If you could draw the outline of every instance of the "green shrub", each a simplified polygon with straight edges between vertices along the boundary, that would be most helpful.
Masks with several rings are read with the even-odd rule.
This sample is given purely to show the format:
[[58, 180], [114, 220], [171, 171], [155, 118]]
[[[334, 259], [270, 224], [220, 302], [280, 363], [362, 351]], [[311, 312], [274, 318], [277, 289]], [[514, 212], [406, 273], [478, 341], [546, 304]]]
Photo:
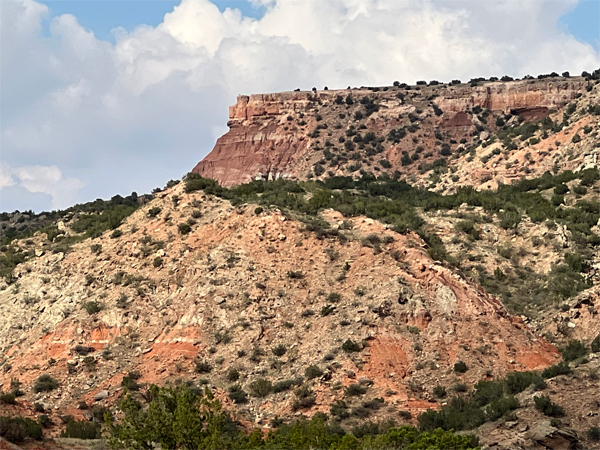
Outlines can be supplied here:
[[572, 361], [586, 355], [588, 352], [588, 350], [582, 342], [578, 340], [571, 340], [565, 348], [561, 350], [564, 361]]
[[600, 352], [600, 334], [594, 338], [594, 339], [591, 344], [591, 350], [593, 353], [597, 353]]
[[399, 416], [404, 420], [411, 420], [412, 418], [412, 413], [409, 411], [400, 410], [402, 411], [398, 411]]
[[262, 207], [256, 207], [254, 211], [255, 215], [259, 215], [264, 211]]
[[221, 332], [219, 331], [215, 333], [215, 339], [217, 344], [226, 344], [230, 343], [232, 339], [231, 335], [229, 331]]
[[527, 371], [523, 372], [513, 372], [508, 374], [505, 379], [506, 392], [510, 395], [515, 395], [523, 391], [533, 384], [536, 388], [536, 389], [545, 387], [545, 383], [542, 377], [536, 373]]
[[557, 376], [570, 374], [572, 371], [569, 366], [566, 362], [563, 361], [555, 365], [547, 368], [542, 372], [542, 377], [547, 379], [556, 377]]
[[446, 397], [447, 391], [446, 393], [446, 388], [440, 385], [438, 385], [434, 387], [433, 392], [434, 395], [439, 398], [443, 398]]
[[545, 415], [552, 417], [562, 417], [565, 413], [563, 408], [557, 404], [552, 402], [549, 396], [535, 396], [534, 399], [536, 409], [537, 409]]
[[110, 238], [115, 239], [116, 239], [122, 236], [122, 231], [118, 229], [116, 229], [111, 233]]
[[231, 368], [227, 373], [226, 377], [228, 381], [235, 382], [233, 381], [238, 381], [240, 377], [240, 373], [237, 369], [233, 368]]
[[100, 244], [92, 244], [90, 247], [91, 252], [95, 254], [100, 254], [102, 250], [102, 245]]
[[142, 378], [143, 376], [141, 372], [137, 370], [133, 370], [128, 373], [128, 377], [134, 380], [138, 380]]
[[83, 360], [84, 365], [87, 371], [91, 372], [95, 371], [97, 367], [97, 363], [96, 359], [92, 356], [86, 356]]
[[287, 273], [287, 277], [291, 279], [300, 279], [304, 278], [304, 274], [300, 271], [288, 271]]
[[86, 312], [90, 315], [96, 314], [102, 310], [102, 305], [100, 302], [94, 301], [89, 301], [84, 303], [83, 303], [82, 307], [86, 310]]
[[273, 348], [272, 349], [272, 353], [276, 356], [280, 357], [284, 355], [287, 351], [287, 346], [284, 345], [284, 344], [280, 344]]
[[305, 387], [301, 387], [294, 392], [296, 397], [292, 405], [292, 410], [296, 411], [300, 409], [309, 408], [313, 406], [316, 402], [316, 397], [313, 391], [307, 386], [303, 386]]
[[244, 404], [248, 402], [248, 394], [244, 391], [240, 385], [234, 385], [229, 388], [229, 392], [228, 394], [229, 398], [237, 404]]
[[118, 308], [125, 309], [129, 306], [128, 297], [123, 293], [122, 292], [116, 302], [116, 305]]
[[481, 409], [464, 397], [453, 397], [447, 404], [438, 411], [428, 410], [418, 416], [419, 428], [422, 431], [433, 431], [439, 428], [446, 430], [465, 430], [475, 428], [486, 422], [486, 415]]
[[500, 381], [496, 381], [480, 380], [475, 386], [475, 391], [473, 394], [473, 403], [479, 407], [484, 406], [490, 403], [495, 400], [501, 398], [504, 394], [505, 385]]
[[360, 352], [361, 348], [360, 344], [350, 339], [347, 339], [342, 345], [342, 350], [349, 353], [354, 352]]
[[485, 412], [488, 420], [493, 421], [498, 419], [503, 416], [510, 411], [517, 409], [520, 405], [518, 400], [512, 396], [499, 398], [493, 401], [487, 406]]
[[305, 373], [306, 378], [309, 379], [313, 379], [319, 377], [323, 374], [323, 372], [318, 366], [314, 365], [310, 365], [310, 366], [306, 368]]
[[161, 209], [160, 207], [153, 207], [149, 209], [147, 214], [149, 218], [154, 218], [158, 216], [159, 213], [160, 215]]
[[38, 417], [38, 423], [43, 427], [48, 427], [52, 425], [53, 423], [49, 416], [47, 414], [43, 414]]
[[458, 373], [465, 373], [468, 369], [467, 365], [463, 361], [459, 361], [454, 364], [454, 371]]
[[198, 373], [208, 373], [212, 371], [212, 366], [206, 361], [196, 361], [195, 368], [195, 372]]
[[462, 393], [467, 392], [467, 385], [463, 383], [458, 383], [454, 385], [453, 388], [456, 392], [460, 392]]
[[181, 223], [178, 225], [178, 229], [181, 235], [186, 235], [190, 233], [191, 232], [191, 228], [189, 224], [187, 223]]
[[589, 438], [594, 441], [600, 441], [600, 427], [590, 427], [587, 432]]
[[324, 305], [321, 309], [321, 316], [324, 317], [329, 315], [335, 312], [335, 306], [331, 305]]
[[0, 394], [0, 402], [6, 404], [16, 404], [16, 397], [14, 393], [10, 392], [11, 393], [4, 393]]
[[140, 387], [140, 386], [135, 380], [128, 376], [124, 376], [121, 383], [121, 386], [131, 391], [138, 391]]
[[350, 384], [345, 390], [345, 395], [348, 396], [357, 396], [364, 395], [367, 391], [367, 389], [359, 384], [354, 383], [356, 384]]
[[0, 416], [0, 436], [13, 443], [19, 443], [24, 441], [28, 437], [32, 438], [36, 440], [41, 440], [43, 437], [43, 430], [39, 423], [36, 422], [29, 418]]
[[339, 419], [349, 418], [350, 414], [348, 410], [348, 406], [345, 401], [341, 400], [337, 400], [335, 403], [331, 404], [330, 408], [330, 412], [331, 416], [336, 417]]
[[61, 436], [66, 438], [87, 439], [100, 439], [101, 435], [101, 424], [94, 422], [90, 422], [86, 420], [69, 420], [66, 425], [66, 429]]
[[480, 234], [479, 230], [475, 227], [475, 223], [471, 220], [465, 220], [459, 222], [455, 225], [455, 229], [460, 232], [463, 232], [469, 235], [476, 240], [480, 240]]
[[162, 266], [163, 264], [163, 259], [160, 257], [158, 256], [154, 258], [153, 263], [153, 267], [158, 268]]
[[295, 380], [290, 380], [292, 379], [288, 380], [281, 381], [277, 383], [273, 386], [273, 392], [276, 393], [287, 391], [291, 389], [298, 382]]
[[38, 393], [41, 392], [49, 392], [59, 387], [59, 383], [54, 378], [47, 374], [43, 374], [38, 377], [33, 387], [34, 392]]
[[95, 351], [94, 347], [84, 346], [79, 344], [72, 348], [72, 351], [78, 354], [78, 355], [85, 356]]
[[270, 394], [273, 390], [273, 386], [271, 382], [263, 378], [260, 378], [249, 384], [250, 393], [255, 397], [263, 398]]

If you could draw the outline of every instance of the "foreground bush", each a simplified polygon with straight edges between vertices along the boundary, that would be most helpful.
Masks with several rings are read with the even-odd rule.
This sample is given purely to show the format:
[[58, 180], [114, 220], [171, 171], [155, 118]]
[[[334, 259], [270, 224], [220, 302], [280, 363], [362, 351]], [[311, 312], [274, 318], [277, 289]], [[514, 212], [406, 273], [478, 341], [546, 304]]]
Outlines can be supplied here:
[[204, 392], [194, 392], [185, 384], [174, 387], [164, 387], [150, 386], [150, 403], [145, 408], [128, 394], [119, 405], [124, 415], [121, 422], [116, 424], [107, 421], [108, 443], [114, 449], [130, 448], [147, 449], [158, 447], [172, 449], [262, 449], [266, 450], [285, 449], [376, 450], [393, 449], [443, 449], [450, 448], [458, 450], [475, 449], [479, 442], [471, 435], [459, 436], [439, 428], [430, 432], [421, 432], [410, 426], [395, 427], [392, 421], [380, 424], [368, 422], [348, 433], [335, 422], [330, 422], [324, 413], [316, 413], [311, 420], [301, 419], [288, 424], [276, 423], [277, 429], [270, 431], [267, 436], [257, 429], [248, 434], [223, 410], [221, 404], [207, 388]]
[[101, 426], [99, 423], [86, 421], [87, 420], [69, 420], [66, 425], [66, 430], [62, 433], [62, 437], [74, 438], [81, 439], [99, 439], [101, 436]]
[[39, 440], [43, 439], [43, 433], [41, 425], [29, 418], [17, 417], [10, 417], [0, 416], [0, 436], [13, 443], [19, 443], [24, 441], [27, 437]]
[[449, 431], [469, 430], [477, 427], [488, 421], [494, 421], [507, 416], [514, 410], [520, 407], [519, 401], [513, 396], [532, 386], [536, 390], [545, 389], [545, 383], [541, 376], [534, 372], [512, 372], [507, 375], [505, 379], [494, 381], [481, 380], [475, 385], [475, 389], [471, 393], [451, 398], [446, 405], [436, 411], [430, 409], [418, 417], [420, 431], [433, 431], [438, 428]]

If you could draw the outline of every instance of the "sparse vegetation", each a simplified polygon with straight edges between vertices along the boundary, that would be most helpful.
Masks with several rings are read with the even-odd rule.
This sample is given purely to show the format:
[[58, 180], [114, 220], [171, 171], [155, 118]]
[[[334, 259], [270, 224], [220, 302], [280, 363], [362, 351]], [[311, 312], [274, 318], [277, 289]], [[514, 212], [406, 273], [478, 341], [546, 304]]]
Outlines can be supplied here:
[[17, 444], [23, 442], [27, 438], [31, 438], [37, 440], [42, 440], [43, 436], [43, 431], [40, 424], [29, 418], [0, 416], [0, 436], [13, 443]]
[[229, 398], [237, 404], [244, 404], [248, 402], [248, 394], [244, 391], [240, 385], [234, 385], [229, 388], [229, 392], [228, 394]]
[[90, 301], [83, 303], [83, 305], [82, 306], [88, 314], [91, 315], [95, 314], [101, 311], [103, 306], [102, 305], [102, 304], [96, 301]]
[[552, 417], [562, 417], [565, 413], [563, 408], [557, 404], [551, 401], [550, 396], [545, 395], [534, 397], [535, 407], [545, 415]]
[[561, 350], [564, 361], [569, 362], [577, 359], [584, 356], [588, 353], [588, 350], [582, 342], [578, 340], [571, 340], [565, 348]]
[[272, 353], [276, 356], [280, 357], [284, 355], [287, 351], [287, 346], [284, 345], [284, 344], [280, 344], [273, 348], [272, 349]]
[[323, 372], [318, 366], [314, 365], [311, 365], [307, 367], [305, 371], [305, 375], [307, 379], [311, 379], [319, 377], [323, 374]]
[[54, 378], [47, 374], [43, 374], [38, 377], [33, 387], [34, 392], [38, 393], [41, 392], [49, 392], [59, 387], [59, 383]]
[[260, 378], [250, 383], [249, 388], [251, 393], [254, 397], [258, 397], [263, 398], [270, 394], [273, 390], [273, 386], [270, 381], [263, 378]]
[[349, 353], [353, 352], [357, 352], [361, 351], [361, 347], [360, 344], [350, 339], [347, 339], [342, 345], [342, 350]]
[[465, 373], [468, 369], [467, 365], [463, 361], [459, 361], [454, 364], [454, 371], [458, 373]]

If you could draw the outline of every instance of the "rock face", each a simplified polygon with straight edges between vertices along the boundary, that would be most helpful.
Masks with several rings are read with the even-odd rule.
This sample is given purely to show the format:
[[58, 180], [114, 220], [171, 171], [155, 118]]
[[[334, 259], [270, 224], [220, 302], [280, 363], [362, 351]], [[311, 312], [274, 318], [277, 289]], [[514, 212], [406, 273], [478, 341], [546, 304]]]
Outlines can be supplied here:
[[[412, 159], [427, 162], [439, 157], [439, 147], [446, 138], [453, 152], [461, 144], [472, 144], [474, 130], [487, 129], [492, 133], [497, 129], [496, 118], [511, 115], [527, 120], [538, 120], [559, 109], [585, 91], [588, 82], [580, 78], [559, 79], [548, 80], [527, 80], [508, 82], [489, 82], [473, 87], [466, 84], [416, 87], [408, 90], [396, 87], [304, 92], [291, 92], [239, 96], [236, 104], [229, 108], [229, 132], [219, 138], [214, 148], [192, 171], [206, 177], [215, 179], [225, 186], [248, 182], [256, 178], [271, 179], [282, 177], [301, 179], [322, 174], [311, 171], [316, 163], [327, 164], [327, 170], [336, 175], [346, 175], [358, 170], [352, 168], [351, 161], [360, 161], [376, 171], [385, 171], [385, 167], [376, 163], [383, 158], [389, 162], [388, 174], [397, 170], [406, 172], [407, 161], [402, 159], [404, 152], [411, 153], [418, 149], [417, 156]], [[340, 145], [348, 135], [343, 133], [351, 127], [373, 133], [380, 139], [380, 145], [357, 157], [348, 144]], [[392, 141], [386, 138], [391, 130], [408, 127], [408, 135]], [[323, 148], [336, 154], [333, 164], [327, 154], [323, 160]], [[362, 142], [356, 142], [359, 149], [364, 148]], [[484, 115], [477, 115], [479, 110], [485, 111]], [[336, 152], [336, 146], [344, 147]]]

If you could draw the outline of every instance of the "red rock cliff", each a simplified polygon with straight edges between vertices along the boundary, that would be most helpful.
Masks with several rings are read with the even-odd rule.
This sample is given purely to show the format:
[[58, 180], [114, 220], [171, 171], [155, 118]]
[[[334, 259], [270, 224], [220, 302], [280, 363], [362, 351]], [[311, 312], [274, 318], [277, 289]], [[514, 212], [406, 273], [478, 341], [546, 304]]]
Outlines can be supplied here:
[[[408, 89], [394, 87], [310, 92], [292, 92], [239, 96], [236, 104], [229, 108], [229, 132], [219, 138], [213, 150], [193, 168], [193, 172], [217, 180], [225, 186], [247, 182], [257, 178], [271, 179], [281, 177], [303, 179], [311, 176], [313, 164], [324, 164], [322, 149], [333, 150], [345, 140], [344, 133], [350, 126], [372, 132], [379, 138], [382, 145], [363, 156], [352, 152], [353, 148], [347, 144], [328, 166], [330, 174], [347, 175], [353, 172], [352, 160], [373, 166], [377, 160], [388, 159], [392, 171], [403, 167], [402, 154], [420, 147], [425, 150], [423, 162], [439, 142], [439, 129], [447, 134], [449, 139], [471, 143], [476, 125], [488, 125], [477, 115], [478, 107], [489, 112], [489, 129], [494, 130], [496, 116], [513, 113], [528, 120], [539, 119], [564, 105], [585, 89], [587, 82], [579, 78], [548, 80], [528, 80], [509, 82], [489, 82], [473, 87], [465, 84], [415, 87]], [[407, 127], [415, 121], [420, 132], [397, 143], [384, 139], [393, 128], [401, 126]], [[378, 106], [376, 111], [368, 110], [363, 97], [368, 97]], [[351, 102], [345, 101], [348, 96], [352, 98]], [[365, 148], [358, 142], [359, 149]], [[314, 176], [321, 176], [316, 170]]]

